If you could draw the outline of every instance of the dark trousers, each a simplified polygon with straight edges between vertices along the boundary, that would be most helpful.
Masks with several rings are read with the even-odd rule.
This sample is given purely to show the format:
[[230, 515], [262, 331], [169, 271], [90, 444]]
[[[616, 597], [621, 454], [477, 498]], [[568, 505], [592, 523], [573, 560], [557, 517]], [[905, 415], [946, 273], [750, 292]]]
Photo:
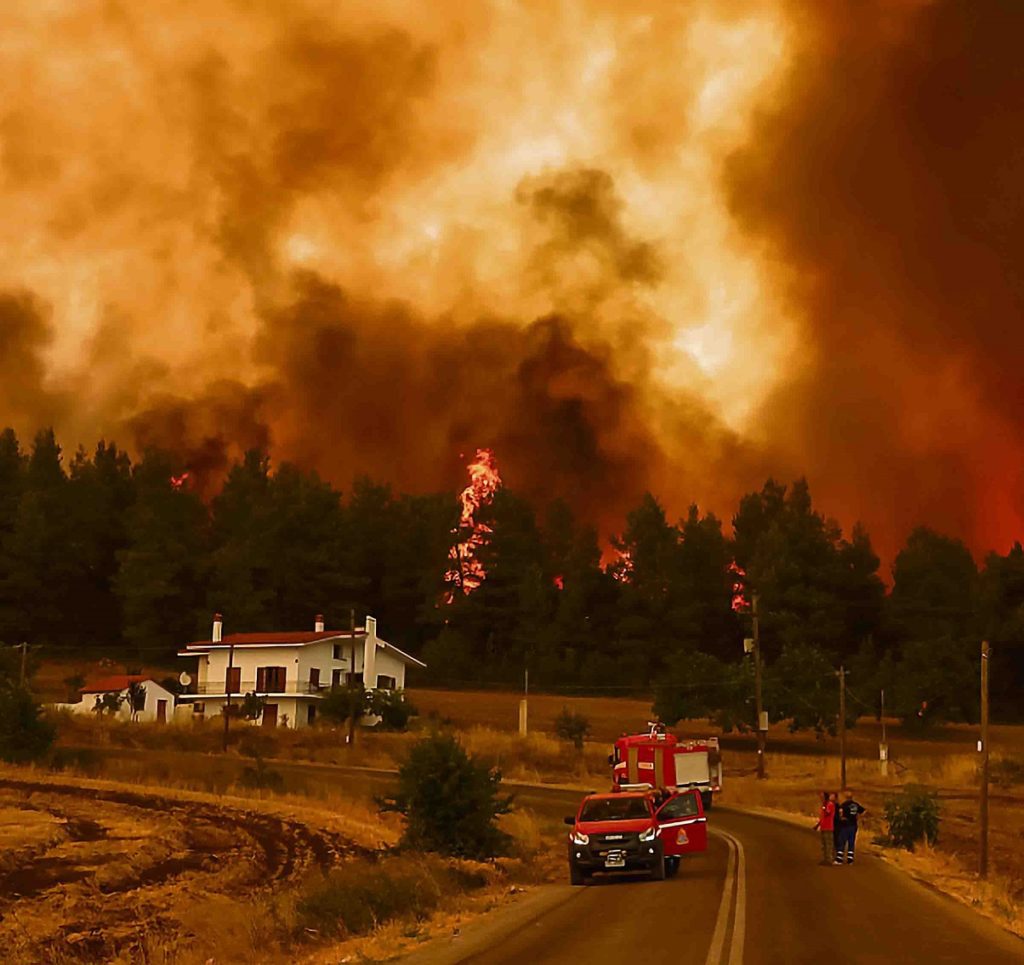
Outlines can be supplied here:
[[838, 829], [837, 836], [836, 855], [837, 861], [844, 858], [848, 862], [854, 861], [855, 843], [857, 831], [857, 827], [851, 825], [842, 827]]

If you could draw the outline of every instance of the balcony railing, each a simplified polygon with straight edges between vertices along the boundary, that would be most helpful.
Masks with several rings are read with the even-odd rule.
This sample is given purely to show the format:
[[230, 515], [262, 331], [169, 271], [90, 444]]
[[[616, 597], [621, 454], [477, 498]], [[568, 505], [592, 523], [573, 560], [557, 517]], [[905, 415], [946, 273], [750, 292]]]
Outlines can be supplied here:
[[[268, 688], [265, 683], [259, 690], [255, 681], [242, 681], [236, 686], [232, 686], [231, 696], [241, 697], [248, 693], [255, 693], [260, 696], [273, 695], [315, 695], [327, 693], [331, 688], [330, 682], [320, 682], [287, 680], [282, 688]], [[216, 695], [223, 695], [227, 693], [225, 681], [209, 681], [205, 683], [194, 683], [184, 690], [185, 695], [209, 696]]]

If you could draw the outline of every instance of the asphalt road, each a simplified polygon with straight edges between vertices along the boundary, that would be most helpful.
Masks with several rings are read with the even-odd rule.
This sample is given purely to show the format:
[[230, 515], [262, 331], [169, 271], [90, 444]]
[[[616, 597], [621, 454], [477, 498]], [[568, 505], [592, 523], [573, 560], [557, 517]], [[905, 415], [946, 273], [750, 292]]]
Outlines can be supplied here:
[[[463, 962], [484, 965], [621, 965], [635, 961], [648, 965], [757, 965], [897, 963], [1022, 965], [1024, 943], [948, 898], [935, 893], [873, 857], [862, 854], [854, 866], [821, 867], [818, 839], [812, 831], [763, 817], [717, 809], [710, 815], [714, 834], [707, 854], [685, 859], [678, 877], [661, 883], [630, 877], [582, 888], [556, 885], [537, 891], [519, 905], [481, 918], [457, 937], [428, 945], [406, 959], [407, 965], [452, 965]], [[554, 794], [546, 793], [548, 806], [554, 804]]]

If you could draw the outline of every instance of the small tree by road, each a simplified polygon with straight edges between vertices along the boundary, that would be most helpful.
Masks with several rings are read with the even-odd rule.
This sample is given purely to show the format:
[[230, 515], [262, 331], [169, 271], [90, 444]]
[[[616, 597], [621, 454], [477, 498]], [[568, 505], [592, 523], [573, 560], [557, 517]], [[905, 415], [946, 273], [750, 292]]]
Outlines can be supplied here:
[[0, 759], [14, 763], [32, 761], [46, 754], [55, 740], [55, 727], [43, 717], [41, 707], [25, 688], [0, 679]]
[[393, 799], [380, 801], [381, 810], [402, 813], [407, 820], [402, 842], [407, 847], [465, 858], [484, 859], [506, 853], [511, 838], [497, 827], [496, 818], [511, 811], [511, 798], [500, 793], [501, 775], [472, 758], [452, 735], [434, 733], [413, 746], [407, 759], [400, 769], [398, 793]]
[[554, 724], [555, 734], [561, 739], [571, 743], [578, 752], [582, 753], [585, 740], [591, 729], [589, 719], [577, 711], [571, 711], [563, 706], [561, 713], [556, 717]]
[[338, 724], [348, 724], [348, 741], [351, 746], [355, 740], [356, 727], [362, 717], [366, 715], [368, 708], [368, 696], [361, 683], [342, 687], [334, 687], [324, 697], [319, 706], [319, 714], [323, 719]]

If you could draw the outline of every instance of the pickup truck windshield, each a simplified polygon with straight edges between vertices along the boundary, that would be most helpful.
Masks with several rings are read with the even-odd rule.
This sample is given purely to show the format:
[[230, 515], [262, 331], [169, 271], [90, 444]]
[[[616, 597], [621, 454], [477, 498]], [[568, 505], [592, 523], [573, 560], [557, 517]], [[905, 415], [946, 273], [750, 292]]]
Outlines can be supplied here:
[[596, 799], [588, 801], [583, 805], [579, 820], [585, 822], [595, 822], [642, 819], [651, 816], [647, 801], [643, 798], [616, 797]]

